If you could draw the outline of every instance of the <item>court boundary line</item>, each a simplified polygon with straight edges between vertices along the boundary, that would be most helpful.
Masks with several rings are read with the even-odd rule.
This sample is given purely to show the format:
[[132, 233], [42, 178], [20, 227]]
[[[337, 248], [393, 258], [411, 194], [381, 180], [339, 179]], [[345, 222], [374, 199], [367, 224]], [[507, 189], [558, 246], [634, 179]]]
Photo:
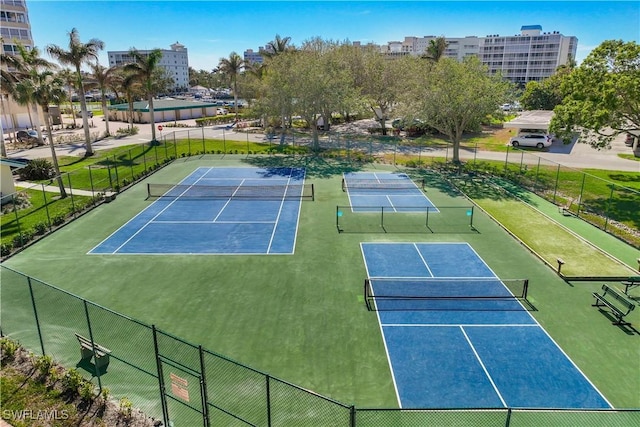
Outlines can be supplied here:
[[503, 407], [508, 407], [503, 397], [490, 374], [481, 358], [471, 340], [462, 326], [459, 326], [459, 328], [477, 360], [480, 365], [485, 373], [485, 374], [503, 405]]
[[[276, 218], [275, 224], [272, 229], [271, 238], [270, 236], [269, 242], [267, 246], [267, 254], [270, 254], [271, 249], [276, 233], [282, 212], [290, 182], [291, 182], [291, 171], [290, 173], [285, 187], [285, 191], [281, 200]], [[298, 207], [299, 205], [302, 203], [298, 203]], [[295, 246], [295, 240], [294, 242], [294, 248]]]
[[540, 327], [540, 325], [532, 323], [530, 324], [466, 324], [462, 323], [462, 324], [453, 323], [447, 324], [413, 324], [391, 323], [386, 323], [382, 325], [385, 327], [456, 327], [460, 326], [469, 327]]

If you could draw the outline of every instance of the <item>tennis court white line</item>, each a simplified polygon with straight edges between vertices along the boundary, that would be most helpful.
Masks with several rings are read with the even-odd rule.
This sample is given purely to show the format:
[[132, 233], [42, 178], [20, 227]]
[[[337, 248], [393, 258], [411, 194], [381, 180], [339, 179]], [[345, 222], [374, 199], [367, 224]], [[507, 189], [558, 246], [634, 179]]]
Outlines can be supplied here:
[[149, 223], [160, 224], [215, 224], [273, 224], [277, 221], [177, 221], [153, 220]]
[[472, 343], [463, 327], [460, 327], [460, 329], [477, 359], [491, 384], [499, 398], [502, 403], [503, 407], [507, 407], [507, 405], [501, 394], [489, 373]]
[[[224, 204], [220, 209], [218, 213], [213, 220], [213, 222], [217, 222], [217, 220], [225, 209], [229, 204], [231, 201], [231, 196]], [[240, 187], [244, 184], [245, 180], [243, 178], [240, 183], [237, 187], [235, 191], [233, 192], [232, 197], [236, 194]]]
[[395, 323], [387, 324], [385, 323], [381, 325], [384, 327], [540, 327], [540, 325], [534, 324], [453, 324], [455, 323], [447, 324], [405, 324]]
[[414, 248], [417, 252], [425, 267], [431, 276], [432, 277], [434, 277], [433, 273], [429, 267], [428, 263], [427, 262], [424, 258], [422, 254], [415, 243], [413, 244]]

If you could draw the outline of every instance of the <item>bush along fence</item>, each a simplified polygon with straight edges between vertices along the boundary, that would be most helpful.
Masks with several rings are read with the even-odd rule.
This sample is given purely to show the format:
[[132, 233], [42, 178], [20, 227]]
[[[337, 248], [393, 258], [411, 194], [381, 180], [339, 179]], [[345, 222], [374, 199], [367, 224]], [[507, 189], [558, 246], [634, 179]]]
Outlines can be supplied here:
[[636, 425], [640, 419], [640, 410], [581, 410], [504, 408], [484, 409], [403, 409], [357, 408], [320, 395], [237, 362], [150, 325], [115, 312], [4, 266], [0, 266], [2, 277], [2, 334], [10, 337], [32, 351], [50, 356], [65, 366], [76, 368], [101, 391], [106, 387], [114, 395], [122, 396], [149, 416], [163, 421], [164, 425], [209, 427], [213, 425], [298, 427], [302, 426], [363, 427], [398, 425], [469, 425], [495, 427], [526, 425], [568, 425], [623, 426]]

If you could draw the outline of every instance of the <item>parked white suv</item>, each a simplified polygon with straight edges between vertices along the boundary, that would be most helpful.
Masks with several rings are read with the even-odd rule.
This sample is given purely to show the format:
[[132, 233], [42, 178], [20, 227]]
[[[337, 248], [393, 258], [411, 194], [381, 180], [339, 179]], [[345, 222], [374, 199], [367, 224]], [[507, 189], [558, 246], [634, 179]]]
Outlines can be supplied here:
[[535, 147], [540, 149], [551, 146], [553, 141], [551, 136], [547, 134], [535, 133], [522, 133], [518, 135], [511, 138], [509, 142], [511, 146], [516, 147], [522, 146]]

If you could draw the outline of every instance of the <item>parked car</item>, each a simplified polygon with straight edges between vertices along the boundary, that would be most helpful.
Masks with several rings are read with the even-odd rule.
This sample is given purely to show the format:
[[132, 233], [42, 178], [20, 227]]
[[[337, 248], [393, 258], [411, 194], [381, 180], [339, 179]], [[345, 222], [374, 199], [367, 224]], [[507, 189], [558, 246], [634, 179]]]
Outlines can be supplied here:
[[[93, 111], [89, 110], [87, 112], [87, 117], [89, 118], [93, 118]], [[76, 117], [81, 118], [82, 116], [82, 112], [80, 111], [76, 111]]]
[[634, 135], [629, 133], [627, 133], [625, 140], [625, 145], [630, 147], [633, 146], [634, 140]]
[[216, 114], [219, 115], [223, 115], [228, 114], [228, 110], [224, 108], [217, 108], [216, 110]]
[[520, 134], [511, 138], [509, 142], [513, 147], [526, 146], [539, 148], [539, 149], [551, 146], [552, 144], [552, 137], [547, 134], [542, 134], [526, 133], [524, 134]]
[[43, 135], [43, 142], [39, 139], [37, 131], [33, 130], [22, 130], [17, 132], [16, 137], [19, 142], [24, 143], [29, 143], [39, 145], [44, 145], [46, 142], [46, 135]]

